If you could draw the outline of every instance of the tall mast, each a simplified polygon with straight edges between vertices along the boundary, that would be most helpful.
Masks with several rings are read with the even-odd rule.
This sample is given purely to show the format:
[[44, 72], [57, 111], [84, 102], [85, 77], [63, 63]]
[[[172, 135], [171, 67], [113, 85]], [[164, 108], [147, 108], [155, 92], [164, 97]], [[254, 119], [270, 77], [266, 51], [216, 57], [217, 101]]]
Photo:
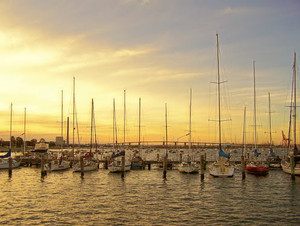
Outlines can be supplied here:
[[268, 92], [269, 104], [269, 131], [270, 145], [270, 149], [272, 146], [272, 137], [271, 122], [271, 105], [270, 92]]
[[138, 129], [139, 127], [138, 131], [139, 129], [139, 135], [137, 136], [139, 136], [138, 140], [138, 144], [140, 147], [141, 139], [141, 98], [139, 98], [139, 124]]
[[23, 154], [24, 156], [26, 149], [26, 108], [24, 108], [24, 141]]
[[12, 141], [11, 143], [12, 137], [12, 106], [13, 106], [11, 102], [10, 113], [10, 150], [12, 147]]
[[61, 133], [62, 141], [61, 148], [63, 148], [64, 139], [63, 138], [63, 90], [61, 90]]
[[255, 74], [255, 62], [253, 59], [253, 70], [254, 86], [254, 136], [255, 146], [255, 150], [257, 147], [257, 138], [256, 123], [256, 89]]
[[294, 85], [294, 101], [293, 105], [294, 109], [294, 116], [293, 114], [294, 120], [294, 148], [296, 151], [296, 142], [297, 144], [296, 139], [296, 107], [297, 109], [296, 102], [296, 95], [297, 97], [296, 92], [296, 52], [294, 52], [294, 62], [293, 69]]
[[191, 114], [192, 108], [192, 90], [190, 87], [190, 99], [189, 114], [189, 150], [191, 150], [191, 122], [192, 112]]
[[166, 143], [166, 148], [168, 145], [168, 129], [166, 128], [168, 128], [167, 113], [167, 103], [165, 103], [165, 129]]
[[219, 130], [219, 146], [221, 149], [221, 108], [220, 91], [220, 78], [219, 61], [219, 46], [218, 33], [216, 34], [217, 42], [217, 71], [218, 75], [217, 80], [218, 96], [218, 114]]
[[92, 102], [91, 117], [91, 127], [90, 142], [90, 151], [92, 151], [93, 139], [93, 128], [94, 118], [93, 120], [94, 114], [93, 116], [94, 112], [94, 103], [92, 98]]
[[242, 156], [244, 156], [244, 151], [246, 151], [246, 105], [244, 108], [244, 116], [243, 131], [243, 143], [242, 152]]
[[113, 98], [113, 148], [115, 148], [115, 98]]
[[123, 140], [125, 146], [126, 138], [126, 90], [124, 90], [124, 132], [123, 130], [124, 134], [124, 142]]
[[74, 147], [75, 131], [75, 77], [73, 77], [73, 132], [72, 136], [73, 136], [72, 145], [72, 149], [74, 152]]

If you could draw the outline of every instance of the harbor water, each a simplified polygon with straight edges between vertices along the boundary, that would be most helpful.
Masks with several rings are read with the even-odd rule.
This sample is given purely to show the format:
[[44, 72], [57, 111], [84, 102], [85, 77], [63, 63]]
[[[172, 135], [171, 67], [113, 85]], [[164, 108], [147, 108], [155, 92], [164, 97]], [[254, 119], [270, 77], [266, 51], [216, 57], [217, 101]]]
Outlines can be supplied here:
[[50, 173], [42, 179], [40, 175], [40, 169], [33, 167], [25, 167], [13, 170], [13, 177], [9, 178], [6, 171], [0, 171], [0, 187], [1, 193], [0, 200], [1, 206], [0, 225], [15, 225], [34, 224], [57, 225], [75, 224], [80, 225], [163, 225], [167, 224], [171, 225], [230, 224], [256, 224], [295, 225], [300, 223], [300, 177], [292, 181], [290, 175], [284, 173], [280, 170], [270, 170], [269, 175], [260, 177], [249, 174], [243, 182], [240, 169], [236, 170], [234, 177], [230, 178], [213, 178], [206, 172], [204, 181], [200, 181], [200, 174], [192, 175], [182, 174], [175, 170], [167, 171], [167, 179], [163, 180], [161, 170], [143, 170], [131, 171], [126, 174], [123, 180], [119, 174], [113, 174], [103, 169], [85, 174], [83, 180], [79, 173], [74, 173], [70, 170], [64, 172]]

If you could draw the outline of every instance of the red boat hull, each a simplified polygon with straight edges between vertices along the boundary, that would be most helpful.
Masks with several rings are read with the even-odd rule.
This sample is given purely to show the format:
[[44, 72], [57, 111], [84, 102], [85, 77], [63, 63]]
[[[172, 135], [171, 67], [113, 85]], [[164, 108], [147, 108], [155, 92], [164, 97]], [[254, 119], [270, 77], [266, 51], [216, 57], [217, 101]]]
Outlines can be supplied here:
[[269, 171], [269, 168], [264, 166], [252, 166], [254, 165], [248, 166], [248, 164], [246, 168], [247, 172], [248, 173], [249, 173], [257, 175], [267, 175]]

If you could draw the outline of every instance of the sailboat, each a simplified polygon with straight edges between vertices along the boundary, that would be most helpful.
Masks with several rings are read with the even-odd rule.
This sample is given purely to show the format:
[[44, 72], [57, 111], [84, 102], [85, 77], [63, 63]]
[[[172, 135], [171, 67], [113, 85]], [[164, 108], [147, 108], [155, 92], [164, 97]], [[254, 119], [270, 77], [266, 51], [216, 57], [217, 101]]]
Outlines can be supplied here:
[[222, 141], [221, 137], [222, 133], [221, 128], [221, 109], [220, 88], [220, 79], [219, 58], [219, 45], [218, 34], [216, 34], [217, 42], [217, 69], [218, 75], [217, 79], [218, 101], [218, 114], [219, 134], [219, 146], [218, 157], [217, 161], [212, 164], [209, 168], [209, 172], [211, 176], [218, 177], [232, 177], [234, 173], [234, 167], [229, 161], [230, 155], [226, 153], [222, 150]]
[[[113, 161], [108, 165], [109, 172], [114, 173], [122, 172], [123, 171], [122, 164], [122, 157], [125, 156], [125, 150], [120, 152], [115, 153], [114, 152], [112, 157]], [[116, 122], [115, 103], [115, 99], [113, 99], [113, 144], [114, 150], [116, 150], [117, 142], [118, 144], [117, 137], [117, 129]], [[131, 162], [125, 159], [125, 163], [124, 170], [125, 172], [130, 170], [131, 168]]]
[[255, 61], [253, 61], [253, 68], [254, 86], [254, 141], [255, 147], [254, 153], [256, 160], [254, 161], [249, 162], [246, 167], [247, 174], [248, 173], [249, 173], [257, 175], [267, 175], [269, 170], [269, 169], [268, 165], [264, 163], [257, 160], [257, 158], [259, 155], [258, 151], [257, 150], [257, 141], [256, 122], [256, 96], [255, 71]]
[[[70, 162], [63, 159], [63, 156], [62, 153], [59, 159], [55, 159], [53, 160], [46, 166], [48, 171], [61, 171], [66, 170], [70, 168]], [[62, 103], [61, 108], [61, 138], [62, 136], [61, 150], [62, 152], [63, 146], [63, 91], [62, 89], [61, 95], [61, 99]]]
[[184, 173], [198, 173], [199, 171], [199, 166], [196, 162], [192, 162], [190, 156], [192, 150], [191, 149], [191, 116], [192, 98], [192, 89], [190, 89], [190, 101], [189, 124], [189, 148], [188, 152], [189, 152], [187, 159], [187, 160], [181, 163], [178, 168], [179, 172]]
[[[93, 156], [93, 151], [92, 153], [93, 145], [93, 133], [95, 129], [95, 125], [94, 110], [94, 102], [92, 98], [92, 102], [91, 119], [91, 130], [90, 147], [90, 151], [84, 155], [83, 160], [83, 172], [92, 171], [98, 170], [98, 164], [94, 161], [92, 160]], [[80, 162], [74, 166], [74, 172], [82, 172]]]
[[[294, 170], [294, 175], [296, 175], [300, 176], [300, 153], [298, 150], [296, 142], [296, 111], [297, 107], [296, 102], [296, 67], [296, 53], [294, 53], [293, 75], [292, 90], [291, 107], [293, 123], [294, 143], [292, 150], [289, 144], [289, 153], [286, 159], [281, 160], [281, 165], [282, 169], [285, 173], [292, 174], [292, 170], [293, 170]], [[293, 169], [292, 168], [292, 163], [294, 167]]]
[[[7, 159], [11, 157], [12, 142], [11, 144], [12, 132], [12, 105], [11, 103], [10, 114], [10, 145], [9, 149], [7, 153], [1, 156], [0, 157], [0, 169], [9, 169], [9, 159]], [[14, 159], [12, 159], [12, 168], [18, 168], [20, 165], [21, 164], [21, 160], [18, 161]]]
[[268, 165], [269, 163], [269, 168], [281, 168], [281, 165], [279, 156], [276, 156], [273, 150], [272, 145], [272, 133], [271, 124], [272, 126], [271, 119], [271, 101], [270, 92], [268, 93], [269, 101], [269, 127], [270, 149], [269, 154], [267, 159]]

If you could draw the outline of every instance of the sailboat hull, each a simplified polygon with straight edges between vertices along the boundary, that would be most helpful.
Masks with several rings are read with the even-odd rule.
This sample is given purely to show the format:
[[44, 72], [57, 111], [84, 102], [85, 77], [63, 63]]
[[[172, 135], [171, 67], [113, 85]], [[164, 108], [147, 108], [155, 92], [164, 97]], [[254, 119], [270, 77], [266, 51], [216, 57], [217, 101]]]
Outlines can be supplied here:
[[[9, 169], [9, 163], [8, 159], [0, 159], [0, 169]], [[12, 169], [17, 168], [20, 166], [21, 162], [21, 161], [12, 160]]]
[[252, 163], [248, 165], [247, 164], [246, 169], [247, 173], [258, 175], [267, 175], [269, 172], [269, 167], [261, 165], [257, 165], [257, 164]]
[[[291, 167], [290, 162], [286, 161], [282, 161], [281, 165], [283, 172], [290, 174], [291, 174]], [[300, 176], [300, 164], [296, 164], [294, 169], [295, 175]]]
[[214, 163], [209, 167], [209, 171], [210, 175], [214, 176], [215, 177], [232, 177], [234, 174], [234, 167], [228, 163], [222, 162], [218, 162], [218, 161]]
[[[83, 172], [93, 171], [98, 170], [98, 166], [96, 162], [90, 161], [86, 162], [84, 162]], [[74, 167], [74, 172], [81, 172], [81, 167], [79, 162], [78, 165], [77, 163]]]
[[178, 167], [178, 171], [182, 173], [192, 174], [196, 174], [199, 173], [199, 167], [196, 165], [184, 163], [183, 163]]

